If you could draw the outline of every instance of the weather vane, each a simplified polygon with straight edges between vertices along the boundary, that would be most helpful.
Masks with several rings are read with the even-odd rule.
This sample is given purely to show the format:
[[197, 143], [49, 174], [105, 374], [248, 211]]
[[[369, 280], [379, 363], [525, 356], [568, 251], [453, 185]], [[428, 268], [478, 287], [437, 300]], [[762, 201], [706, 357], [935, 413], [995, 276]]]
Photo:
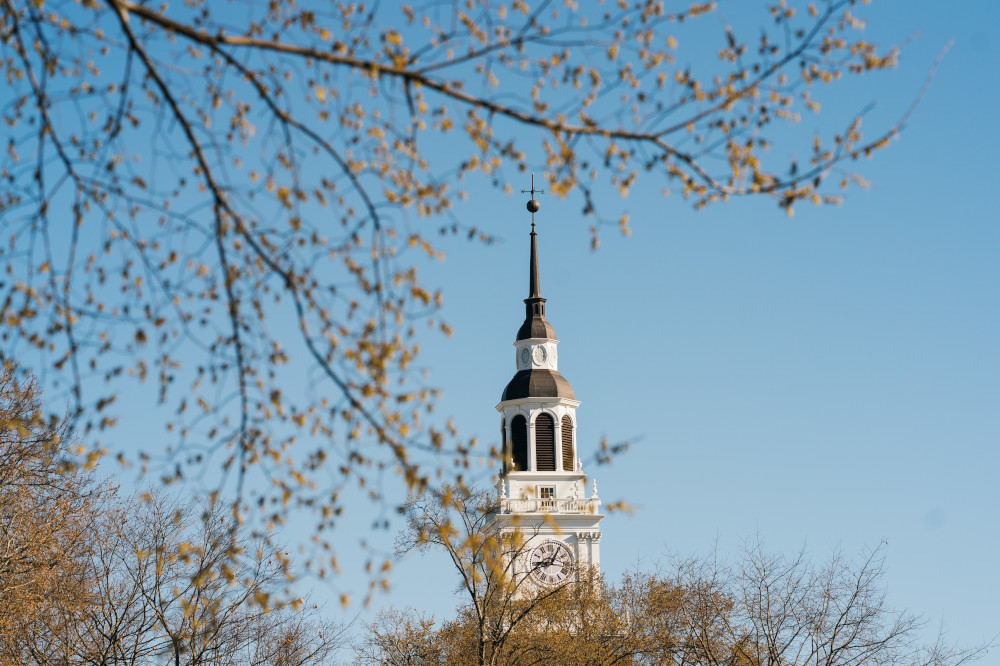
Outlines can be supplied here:
[[530, 193], [532, 197], [527, 204], [527, 209], [532, 215], [532, 231], [534, 231], [535, 222], [534, 221], [534, 215], [540, 208], [540, 204], [534, 197], [535, 193], [542, 194], [546, 193], [542, 190], [536, 190], [534, 186], [534, 176], [532, 172], [531, 181], [531, 190], [521, 190], [522, 193]]

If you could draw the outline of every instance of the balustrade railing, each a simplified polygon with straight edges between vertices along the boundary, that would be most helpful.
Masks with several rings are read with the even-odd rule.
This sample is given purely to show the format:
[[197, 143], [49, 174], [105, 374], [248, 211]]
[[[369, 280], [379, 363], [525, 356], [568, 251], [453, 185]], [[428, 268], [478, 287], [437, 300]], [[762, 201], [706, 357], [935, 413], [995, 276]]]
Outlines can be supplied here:
[[597, 513], [597, 499], [593, 498], [573, 499], [575, 498], [557, 499], [548, 498], [544, 499], [537, 498], [519, 499], [502, 498], [501, 503], [501, 509], [503, 513], [563, 512], [568, 513]]

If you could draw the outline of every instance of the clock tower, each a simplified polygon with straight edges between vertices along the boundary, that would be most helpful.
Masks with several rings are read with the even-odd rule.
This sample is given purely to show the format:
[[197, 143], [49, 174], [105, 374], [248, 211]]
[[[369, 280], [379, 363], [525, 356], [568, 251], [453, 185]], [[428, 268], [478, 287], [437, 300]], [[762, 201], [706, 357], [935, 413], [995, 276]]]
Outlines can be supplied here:
[[589, 489], [578, 449], [577, 409], [580, 404], [569, 382], [559, 373], [556, 335], [545, 314], [545, 301], [540, 290], [537, 235], [533, 218], [540, 206], [533, 198], [527, 205], [532, 214], [532, 230], [530, 234], [529, 296], [525, 301], [525, 318], [514, 341], [516, 373], [507, 385], [496, 408], [502, 415], [503, 466], [498, 483], [500, 498], [493, 520], [501, 522], [501, 531], [520, 533], [512, 574], [519, 579], [527, 577], [535, 586], [551, 586], [577, 578], [583, 570], [599, 571], [602, 515], [595, 480]]

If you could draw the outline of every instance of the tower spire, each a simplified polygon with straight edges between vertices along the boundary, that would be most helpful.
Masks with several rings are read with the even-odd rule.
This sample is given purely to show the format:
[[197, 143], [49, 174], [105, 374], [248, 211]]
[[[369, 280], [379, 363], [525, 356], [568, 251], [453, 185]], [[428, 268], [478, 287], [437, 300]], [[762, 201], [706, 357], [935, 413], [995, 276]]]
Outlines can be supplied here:
[[526, 318], [519, 331], [517, 339], [540, 338], [546, 338], [555, 339], [555, 335], [550, 324], [545, 320], [545, 298], [541, 297], [540, 290], [539, 267], [534, 215], [540, 208], [540, 203], [533, 197], [537, 193], [542, 195], [545, 191], [535, 189], [533, 174], [531, 190], [522, 190], [523, 193], [531, 193], [532, 199], [527, 202], [527, 210], [532, 214], [532, 227], [530, 235], [529, 296], [524, 302], [526, 306]]
[[535, 197], [535, 193], [541, 194], [545, 194], [545, 190], [535, 190], [535, 174], [531, 174], [531, 190], [521, 190], [522, 193], [531, 193], [531, 199], [528, 203], [528, 210], [531, 214], [531, 261], [528, 267], [528, 298], [542, 298], [542, 287], [541, 283], [538, 279], [538, 243], [534, 238], [539, 235], [535, 233], [535, 215], [542, 206]]
[[541, 298], [540, 291], [540, 286], [537, 251], [537, 243], [536, 239], [537, 235], [534, 222], [532, 222], [532, 229], [530, 235], [531, 240], [530, 242], [531, 250], [530, 259], [529, 294], [529, 298]]
[[527, 210], [532, 214], [531, 231], [531, 250], [529, 272], [529, 298], [541, 298], [538, 264], [537, 247], [534, 215], [540, 208], [540, 204], [534, 197], [535, 193], [544, 194], [544, 190], [536, 190], [534, 184], [534, 177], [532, 172], [530, 190], [521, 190], [522, 193], [531, 193], [531, 198], [527, 204]]

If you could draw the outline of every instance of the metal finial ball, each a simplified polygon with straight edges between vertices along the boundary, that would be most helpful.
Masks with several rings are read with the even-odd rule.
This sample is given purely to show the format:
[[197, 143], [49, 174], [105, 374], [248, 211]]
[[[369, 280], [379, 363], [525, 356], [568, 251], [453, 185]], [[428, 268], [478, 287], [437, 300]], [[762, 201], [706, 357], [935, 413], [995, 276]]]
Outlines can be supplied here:
[[531, 199], [527, 204], [527, 210], [532, 213], [538, 212], [540, 208], [540, 204], [537, 200]]

